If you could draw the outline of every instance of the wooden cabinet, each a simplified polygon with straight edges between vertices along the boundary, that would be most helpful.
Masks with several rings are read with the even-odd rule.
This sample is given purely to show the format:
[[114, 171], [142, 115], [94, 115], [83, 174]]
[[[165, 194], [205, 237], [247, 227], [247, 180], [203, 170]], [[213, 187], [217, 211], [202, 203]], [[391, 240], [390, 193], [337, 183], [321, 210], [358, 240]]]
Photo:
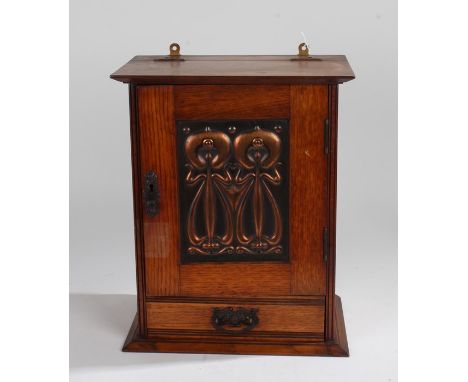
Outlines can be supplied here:
[[336, 174], [338, 84], [353, 79], [354, 75], [344, 56], [137, 56], [113, 74], [112, 78], [129, 84], [138, 301], [138, 311], [124, 346], [125, 351], [315, 355], [347, 356], [348, 352], [341, 303], [334, 291], [335, 257]]

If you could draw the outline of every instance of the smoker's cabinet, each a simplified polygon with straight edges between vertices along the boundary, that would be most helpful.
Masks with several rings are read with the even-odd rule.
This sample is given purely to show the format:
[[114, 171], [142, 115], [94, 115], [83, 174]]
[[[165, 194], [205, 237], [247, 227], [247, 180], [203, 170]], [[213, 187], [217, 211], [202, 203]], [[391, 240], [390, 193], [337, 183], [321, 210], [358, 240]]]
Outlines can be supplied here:
[[124, 346], [124, 351], [309, 355], [347, 356], [348, 352], [341, 302], [335, 294], [335, 230], [338, 84], [353, 79], [354, 75], [344, 56], [137, 56], [110, 77], [129, 84], [138, 303], [138, 311]]

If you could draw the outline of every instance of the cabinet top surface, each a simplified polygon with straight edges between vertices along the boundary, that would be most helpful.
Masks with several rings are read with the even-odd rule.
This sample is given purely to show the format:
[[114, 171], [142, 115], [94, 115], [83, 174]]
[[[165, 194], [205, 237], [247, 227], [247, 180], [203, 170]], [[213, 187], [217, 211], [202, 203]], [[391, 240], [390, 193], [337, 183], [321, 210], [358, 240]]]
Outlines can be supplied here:
[[302, 58], [298, 56], [279, 55], [271, 56], [238, 55], [226, 56], [188, 56], [183, 55], [176, 59], [165, 56], [137, 56], [110, 75], [111, 78], [125, 83], [148, 84], [284, 84], [334, 84], [346, 82], [355, 78], [353, 71], [344, 55], [321, 55]]

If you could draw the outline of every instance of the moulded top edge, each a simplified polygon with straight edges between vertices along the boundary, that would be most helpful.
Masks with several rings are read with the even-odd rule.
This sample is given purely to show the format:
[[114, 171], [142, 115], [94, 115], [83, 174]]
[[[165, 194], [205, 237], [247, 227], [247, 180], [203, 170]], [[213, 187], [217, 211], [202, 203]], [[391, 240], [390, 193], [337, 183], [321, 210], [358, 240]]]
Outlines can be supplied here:
[[175, 58], [167, 56], [136, 56], [112, 74], [111, 78], [119, 81], [131, 83], [176, 84], [287, 84], [314, 83], [341, 83], [354, 79], [355, 75], [344, 55], [320, 55], [307, 57], [274, 55], [270, 56], [241, 55], [223, 56], [208, 56], [204, 55], [186, 56], [182, 55]]

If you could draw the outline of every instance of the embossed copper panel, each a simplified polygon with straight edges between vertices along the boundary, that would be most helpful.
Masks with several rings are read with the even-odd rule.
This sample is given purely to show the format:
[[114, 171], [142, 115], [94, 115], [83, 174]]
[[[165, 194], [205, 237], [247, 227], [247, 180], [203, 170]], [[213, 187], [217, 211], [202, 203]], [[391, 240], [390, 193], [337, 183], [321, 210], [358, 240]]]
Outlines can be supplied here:
[[178, 157], [180, 178], [181, 256], [181, 263], [207, 261], [235, 261], [288, 260], [288, 158], [289, 154], [288, 139], [289, 132], [287, 120], [242, 120], [238, 121], [177, 121]]

